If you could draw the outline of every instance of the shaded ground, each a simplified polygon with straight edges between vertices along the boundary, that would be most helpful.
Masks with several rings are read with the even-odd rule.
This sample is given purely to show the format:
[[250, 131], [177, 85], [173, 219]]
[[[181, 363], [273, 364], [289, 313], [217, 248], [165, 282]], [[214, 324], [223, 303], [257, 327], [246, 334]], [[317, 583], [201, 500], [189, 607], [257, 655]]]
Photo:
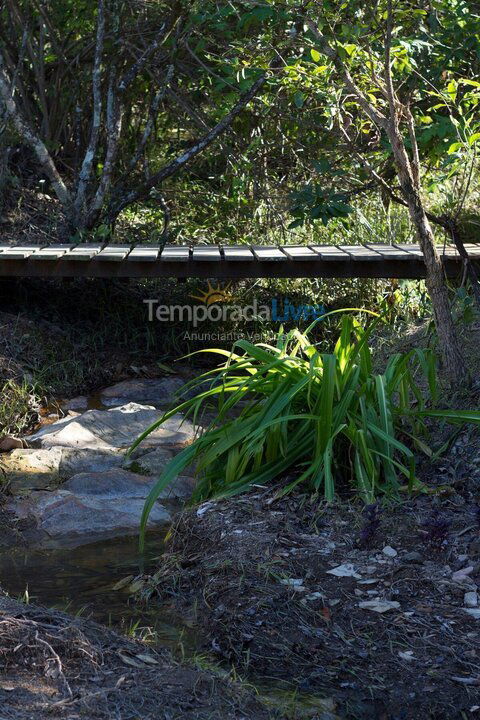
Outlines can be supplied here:
[[273, 717], [249, 691], [212, 673], [174, 663], [167, 652], [157, 652], [143, 644], [131, 641], [97, 624], [43, 608], [21, 604], [0, 595], [0, 717], [4, 720], [41, 720], [45, 718], [87, 718], [93, 720], [127, 719], [156, 720], [261, 720]]
[[[465, 592], [472, 602], [480, 579], [480, 523], [478, 507], [449, 489], [445, 497], [421, 497], [383, 508], [377, 531], [356, 508], [346, 504], [328, 508], [317, 501], [298, 496], [275, 502], [272, 491], [257, 492], [218, 504], [208, 503], [183, 515], [175, 526], [161, 566], [153, 576], [144, 577], [142, 595], [151, 601], [169, 599], [179, 611], [189, 614], [208, 637], [205, 650], [253, 678], [273, 678], [291, 689], [331, 698], [341, 717], [392, 720], [475, 717], [479, 709], [480, 685], [480, 609], [465, 607]], [[343, 578], [330, 573], [331, 569], [347, 565]]]

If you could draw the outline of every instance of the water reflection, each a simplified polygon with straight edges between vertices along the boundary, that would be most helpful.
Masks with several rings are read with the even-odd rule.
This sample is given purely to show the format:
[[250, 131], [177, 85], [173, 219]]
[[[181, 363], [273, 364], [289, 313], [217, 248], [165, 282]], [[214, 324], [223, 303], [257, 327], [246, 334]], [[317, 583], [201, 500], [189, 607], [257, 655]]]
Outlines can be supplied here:
[[155, 604], [149, 608], [134, 602], [127, 589], [113, 590], [114, 586], [125, 576], [138, 575], [143, 567], [146, 571], [160, 563], [163, 546], [163, 537], [157, 533], [147, 538], [145, 555], [141, 557], [138, 552], [138, 537], [116, 538], [74, 548], [63, 548], [44, 550], [17, 548], [0, 554], [0, 586], [13, 597], [23, 598], [27, 594], [30, 601], [90, 618], [128, 633], [137, 634], [183, 652], [196, 643], [188, 621], [175, 614], [171, 608]]

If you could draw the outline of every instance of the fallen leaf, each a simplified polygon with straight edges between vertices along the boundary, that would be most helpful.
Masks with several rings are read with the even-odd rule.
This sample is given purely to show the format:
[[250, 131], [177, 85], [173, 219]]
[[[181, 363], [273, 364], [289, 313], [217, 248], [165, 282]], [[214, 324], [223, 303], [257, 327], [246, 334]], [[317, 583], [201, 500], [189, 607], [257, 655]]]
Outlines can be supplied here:
[[118, 650], [118, 654], [122, 661], [126, 664], [133, 667], [143, 669], [145, 668], [145, 663], [135, 658], [125, 654]]
[[331, 620], [331, 615], [330, 611], [328, 607], [323, 607], [322, 610], [322, 615], [324, 619], [326, 622], [330, 622]]
[[465, 677], [451, 676], [451, 680], [466, 685], [480, 685], [480, 677]]
[[384, 613], [391, 610], [400, 608], [400, 604], [396, 601], [380, 600], [372, 600], [370, 601], [364, 601], [359, 603], [359, 607], [362, 609], [367, 609], [379, 613]]
[[158, 665], [159, 664], [157, 660], [151, 656], [146, 654], [137, 654], [136, 657], [146, 664], [154, 665]]
[[357, 579], [361, 579], [361, 575], [356, 572], [354, 567], [351, 563], [347, 563], [338, 566], [330, 570], [326, 571], [328, 575], [329, 574], [339, 577], [353, 577]]
[[123, 578], [114, 585], [113, 584], [112, 590], [116, 591], [122, 589], [132, 581], [134, 577], [133, 575], [129, 575], [129, 576]]
[[304, 580], [300, 578], [296, 579], [297, 578], [287, 578], [285, 579], [281, 579], [280, 582], [282, 584], [294, 587], [299, 587], [303, 586], [303, 584]]
[[474, 570], [473, 566], [468, 566], [457, 571], [452, 574], [452, 580], [455, 581], [462, 581], [466, 579], [467, 579], [468, 575]]
[[413, 653], [413, 651], [400, 651], [398, 654], [400, 658], [407, 661], [411, 661], [415, 659]]

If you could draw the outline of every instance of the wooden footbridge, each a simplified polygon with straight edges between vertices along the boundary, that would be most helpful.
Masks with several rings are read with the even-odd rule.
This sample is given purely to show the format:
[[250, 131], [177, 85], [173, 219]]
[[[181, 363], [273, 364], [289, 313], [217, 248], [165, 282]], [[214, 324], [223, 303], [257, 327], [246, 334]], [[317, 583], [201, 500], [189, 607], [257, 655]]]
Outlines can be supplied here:
[[[71, 278], [75, 277], [116, 278], [196, 277], [226, 279], [282, 277], [303, 278], [335, 277], [340, 278], [356, 277], [381, 278], [425, 278], [425, 266], [419, 245], [409, 244], [388, 245], [384, 244], [310, 246], [233, 246], [199, 245], [193, 247], [170, 245], [163, 247], [151, 245], [96, 245], [83, 243], [74, 245], [36, 245], [14, 246], [0, 245], [0, 277], [15, 277]], [[450, 245], [438, 246], [447, 276], [454, 278], [462, 275], [463, 262], [456, 248]], [[465, 247], [471, 259], [480, 264], [480, 245], [469, 244]]]

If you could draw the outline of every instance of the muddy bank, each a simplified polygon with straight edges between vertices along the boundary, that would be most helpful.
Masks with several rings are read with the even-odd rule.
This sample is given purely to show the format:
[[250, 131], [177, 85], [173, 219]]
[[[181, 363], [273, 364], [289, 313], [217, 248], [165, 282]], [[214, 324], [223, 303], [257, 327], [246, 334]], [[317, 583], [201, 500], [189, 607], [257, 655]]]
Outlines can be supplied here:
[[86, 718], [93, 720], [137, 718], [141, 720], [248, 720], [262, 720], [273, 717], [255, 697], [253, 693], [212, 673], [175, 663], [167, 651], [159, 652], [143, 644], [129, 640], [100, 625], [36, 606], [26, 606], [0, 595], [0, 714], [3, 720], [41, 720], [45, 718]]
[[323, 507], [317, 500], [297, 496], [274, 502], [272, 491], [258, 492], [225, 502], [209, 503], [183, 514], [175, 526], [157, 572], [144, 578], [142, 597], [152, 603], [169, 599], [181, 612], [194, 609], [194, 622], [210, 635], [205, 649], [227, 665], [233, 664], [251, 678], [273, 678], [292, 690], [330, 698], [341, 717], [394, 719], [475, 717], [479, 709], [480, 612], [476, 585], [480, 582], [480, 527], [477, 507], [455, 494], [442, 500], [424, 497], [383, 508], [368, 518], [352, 506]]

